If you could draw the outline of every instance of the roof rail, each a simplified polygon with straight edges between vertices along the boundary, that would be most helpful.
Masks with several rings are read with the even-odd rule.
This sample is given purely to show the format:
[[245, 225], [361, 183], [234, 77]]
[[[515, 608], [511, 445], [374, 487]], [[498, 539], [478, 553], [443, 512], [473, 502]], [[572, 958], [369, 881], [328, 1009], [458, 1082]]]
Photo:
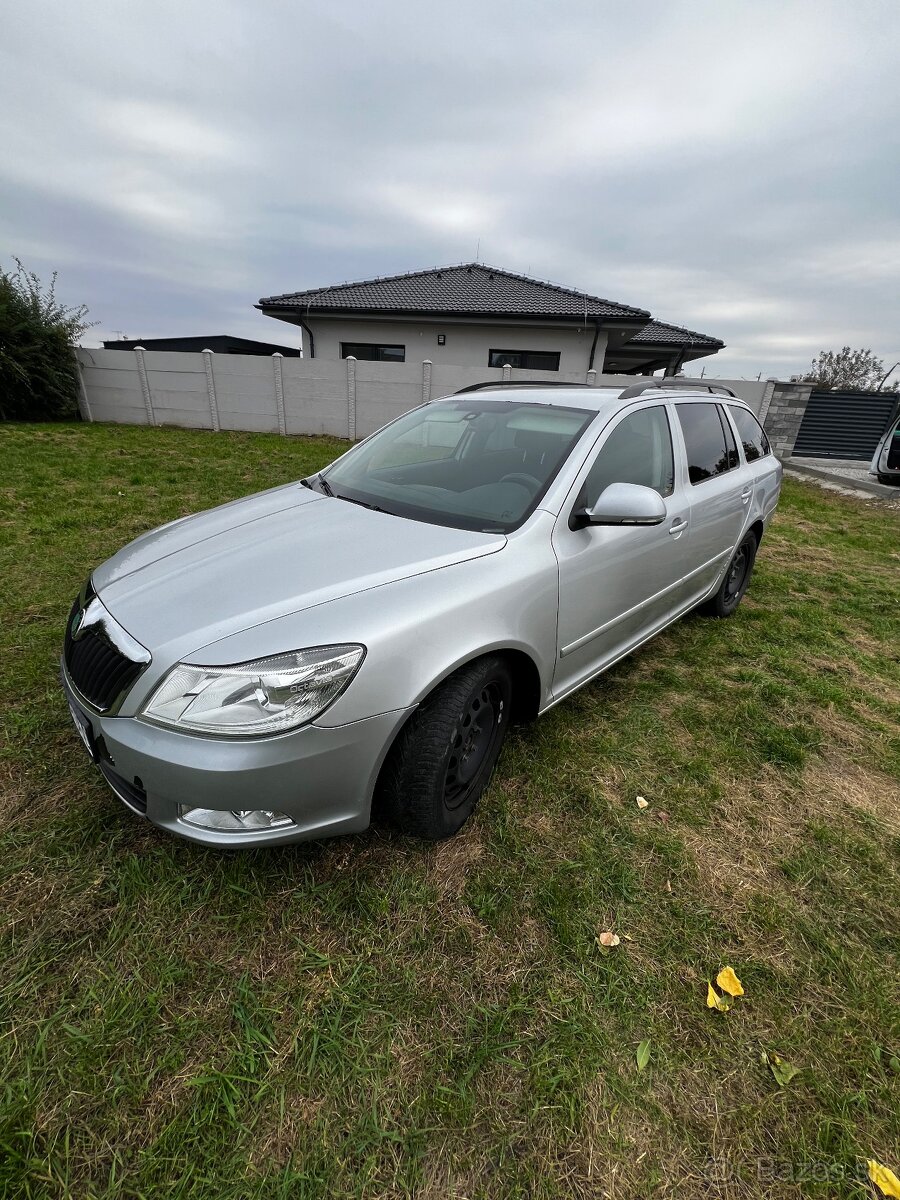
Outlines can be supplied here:
[[475, 383], [458, 390], [455, 395], [484, 390], [500, 388], [591, 388], [592, 385], [585, 383], [569, 383], [561, 381], [549, 381], [545, 382], [535, 381], [509, 381], [499, 380], [490, 382]]
[[620, 394], [619, 399], [628, 399], [637, 397], [650, 390], [670, 390], [674, 389], [705, 390], [711, 393], [722, 394], [736, 399], [740, 399], [731, 389], [723, 385], [713, 383], [709, 384], [699, 381], [669, 378], [669, 379], [634, 385], [627, 388]]

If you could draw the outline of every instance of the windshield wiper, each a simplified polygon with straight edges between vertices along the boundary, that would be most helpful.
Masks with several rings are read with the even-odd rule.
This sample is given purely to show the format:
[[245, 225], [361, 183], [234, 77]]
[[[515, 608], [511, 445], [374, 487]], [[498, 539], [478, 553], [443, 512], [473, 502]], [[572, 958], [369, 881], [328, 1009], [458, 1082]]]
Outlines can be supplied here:
[[372, 503], [349, 497], [345, 495], [337, 495], [337, 498], [366, 508], [377, 512], [384, 513], [388, 511]]
[[[313, 478], [315, 482], [324, 494], [329, 497], [334, 497], [333, 490], [322, 473], [318, 472]], [[300, 481], [303, 486], [315, 490], [313, 484], [307, 477]]]

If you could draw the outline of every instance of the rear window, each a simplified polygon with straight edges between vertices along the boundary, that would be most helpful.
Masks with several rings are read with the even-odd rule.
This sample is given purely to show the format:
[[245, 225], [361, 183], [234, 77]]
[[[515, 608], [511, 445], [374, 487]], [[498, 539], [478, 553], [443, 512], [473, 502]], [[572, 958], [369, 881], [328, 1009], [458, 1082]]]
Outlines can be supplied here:
[[677, 404], [676, 408], [684, 436], [690, 483], [697, 484], [723, 473], [737, 465], [738, 460], [737, 449], [729, 429], [729, 441], [726, 442], [724, 424], [719, 412], [719, 406], [714, 403], [692, 403], [688, 404]]
[[770, 452], [769, 442], [763, 429], [756, 417], [746, 409], [733, 406], [729, 406], [730, 413], [738, 432], [744, 451], [745, 457], [748, 463], [756, 460]]

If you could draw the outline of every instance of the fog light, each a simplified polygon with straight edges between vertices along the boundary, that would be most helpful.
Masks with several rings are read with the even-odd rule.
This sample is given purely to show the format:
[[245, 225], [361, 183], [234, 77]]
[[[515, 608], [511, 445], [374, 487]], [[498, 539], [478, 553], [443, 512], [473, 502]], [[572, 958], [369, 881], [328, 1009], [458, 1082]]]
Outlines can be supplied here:
[[213, 810], [179, 805], [178, 811], [179, 819], [190, 825], [209, 830], [240, 833], [257, 832], [286, 828], [294, 824], [291, 818], [281, 812], [269, 810]]

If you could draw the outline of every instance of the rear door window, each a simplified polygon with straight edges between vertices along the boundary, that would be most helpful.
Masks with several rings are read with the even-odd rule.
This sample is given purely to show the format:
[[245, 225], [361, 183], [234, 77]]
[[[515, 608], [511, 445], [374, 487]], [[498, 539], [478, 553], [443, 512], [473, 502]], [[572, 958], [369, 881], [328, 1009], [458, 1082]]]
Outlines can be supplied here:
[[735, 406], [729, 406], [729, 410], [738, 432], [747, 462], [752, 462], [764, 456], [770, 452], [769, 442], [763, 429], [756, 417], [746, 409]]
[[690, 482], [695, 485], [723, 473], [737, 465], [737, 453], [732, 436], [731, 446], [727, 445], [722, 421], [716, 403], [692, 403], [688, 404], [677, 404], [676, 408], [684, 437]]
[[732, 428], [722, 405], [717, 405], [717, 409], [720, 420], [722, 424], [726, 445], [726, 469], [732, 469], [739, 466], [740, 460]]

